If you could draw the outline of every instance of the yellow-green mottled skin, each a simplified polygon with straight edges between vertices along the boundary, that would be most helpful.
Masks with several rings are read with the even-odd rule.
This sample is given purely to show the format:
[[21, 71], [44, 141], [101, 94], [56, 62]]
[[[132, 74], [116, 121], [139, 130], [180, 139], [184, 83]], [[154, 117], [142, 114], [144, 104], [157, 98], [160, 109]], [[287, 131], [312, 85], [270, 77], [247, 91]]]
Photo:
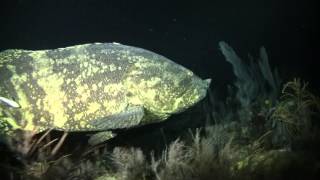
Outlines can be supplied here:
[[0, 96], [13, 100], [19, 104], [21, 108], [11, 108], [0, 102], [0, 118], [3, 131], [19, 128], [39, 132], [49, 128], [68, 131], [83, 131], [100, 130], [89, 122], [93, 120], [102, 119], [122, 113], [133, 107], [143, 107], [145, 114], [140, 124], [125, 124], [129, 121], [111, 122], [109, 128], [124, 128], [164, 120], [171, 114], [180, 112], [193, 105], [204, 97], [209, 83], [197, 77], [189, 70], [173, 62], [162, 56], [143, 49], [114, 43], [94, 43], [50, 50], [39, 50], [35, 51], [25, 50], [7, 50], [0, 53]]

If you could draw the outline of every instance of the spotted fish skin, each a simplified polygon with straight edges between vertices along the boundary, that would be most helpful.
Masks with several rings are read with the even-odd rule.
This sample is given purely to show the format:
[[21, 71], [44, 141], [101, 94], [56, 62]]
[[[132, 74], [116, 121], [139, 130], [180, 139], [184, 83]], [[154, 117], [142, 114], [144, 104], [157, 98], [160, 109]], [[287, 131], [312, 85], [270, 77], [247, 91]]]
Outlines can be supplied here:
[[90, 122], [99, 119], [106, 121], [113, 121], [107, 117], [113, 117], [118, 114], [122, 114], [135, 107], [143, 108], [145, 113], [141, 121], [136, 124], [125, 121], [108, 122], [112, 128], [119, 128], [135, 126], [165, 120], [172, 114], [181, 112], [193, 105], [205, 97], [210, 81], [201, 79], [189, 70], [160, 55], [144, 49], [113, 43], [94, 43], [49, 50], [7, 50], [0, 53], [0, 96], [13, 100], [19, 104], [21, 108], [12, 108], [0, 103], [0, 130], [6, 132], [12, 129], [19, 129], [40, 132], [49, 128], [67, 131], [90, 131], [103, 130], [107, 128], [101, 129]]

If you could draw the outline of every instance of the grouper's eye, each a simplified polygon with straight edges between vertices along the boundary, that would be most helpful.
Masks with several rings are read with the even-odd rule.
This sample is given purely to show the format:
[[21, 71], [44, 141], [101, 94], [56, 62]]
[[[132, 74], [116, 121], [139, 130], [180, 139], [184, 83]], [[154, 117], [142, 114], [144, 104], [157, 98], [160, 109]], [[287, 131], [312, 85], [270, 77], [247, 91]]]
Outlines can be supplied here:
[[3, 97], [0, 96], [0, 103], [1, 103], [13, 108], [20, 108], [21, 107], [18, 103], [13, 100]]

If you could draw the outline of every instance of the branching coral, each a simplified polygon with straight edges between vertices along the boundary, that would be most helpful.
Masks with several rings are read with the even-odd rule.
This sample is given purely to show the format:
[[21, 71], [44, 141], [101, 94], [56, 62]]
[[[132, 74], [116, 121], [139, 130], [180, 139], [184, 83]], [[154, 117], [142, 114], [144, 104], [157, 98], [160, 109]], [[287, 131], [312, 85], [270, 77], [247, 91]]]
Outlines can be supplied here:
[[221, 50], [227, 61], [232, 65], [234, 73], [237, 78], [236, 82], [234, 84], [237, 89], [236, 94], [236, 98], [239, 102], [241, 106], [240, 108], [239, 115], [240, 119], [247, 123], [252, 119], [250, 110], [252, 110], [254, 105], [259, 104], [264, 104], [264, 102], [275, 104], [278, 96], [281, 82], [277, 70], [272, 71], [270, 66], [268, 57], [266, 51], [264, 47], [260, 48], [260, 56], [257, 61], [254, 61], [254, 58], [249, 54], [250, 64], [248, 65], [243, 62], [239, 56], [235, 52], [228, 44], [224, 42], [220, 42], [219, 45]]

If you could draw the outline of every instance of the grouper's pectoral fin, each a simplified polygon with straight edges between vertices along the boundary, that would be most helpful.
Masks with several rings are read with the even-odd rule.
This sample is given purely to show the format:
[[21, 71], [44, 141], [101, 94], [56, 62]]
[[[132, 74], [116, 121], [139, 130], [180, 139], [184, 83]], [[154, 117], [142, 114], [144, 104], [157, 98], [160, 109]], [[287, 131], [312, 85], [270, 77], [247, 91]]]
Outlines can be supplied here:
[[108, 140], [114, 137], [116, 135], [109, 130], [116, 129], [121, 129], [133, 127], [139, 125], [145, 114], [144, 109], [142, 106], [133, 106], [135, 107], [130, 107], [125, 110], [124, 112], [118, 113], [114, 115], [94, 120], [93, 120], [89, 123], [96, 128], [95, 129], [102, 131], [91, 136], [88, 142], [89, 142], [90, 145], [96, 145]]
[[102, 131], [104, 132], [99, 132], [93, 135], [89, 138], [88, 143], [92, 146], [99, 144], [108, 140], [114, 137], [117, 134], [115, 134], [110, 131]]
[[117, 129], [121, 129], [133, 127], [139, 125], [145, 114], [144, 109], [142, 106], [132, 106], [134, 107], [129, 107], [124, 111], [120, 113], [113, 115], [93, 120], [89, 124], [95, 127], [95, 129], [103, 131], [104, 130]]

